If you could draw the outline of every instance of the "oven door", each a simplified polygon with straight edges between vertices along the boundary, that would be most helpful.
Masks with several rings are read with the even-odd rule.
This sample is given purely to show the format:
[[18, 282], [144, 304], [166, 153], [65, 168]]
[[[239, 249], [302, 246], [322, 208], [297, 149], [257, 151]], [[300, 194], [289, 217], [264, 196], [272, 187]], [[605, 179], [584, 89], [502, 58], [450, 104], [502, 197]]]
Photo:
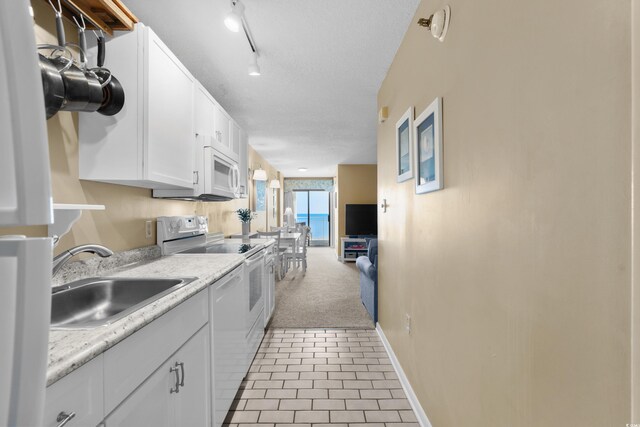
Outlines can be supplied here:
[[231, 199], [236, 198], [239, 190], [239, 169], [236, 163], [228, 157], [220, 153], [211, 146], [204, 146], [204, 194], [214, 195]]
[[264, 305], [263, 280], [264, 280], [264, 250], [262, 250], [245, 261], [246, 268], [245, 270], [248, 277], [247, 284], [248, 282], [247, 296], [249, 303], [248, 313], [246, 327], [248, 332], [251, 330], [259, 316], [263, 313]]

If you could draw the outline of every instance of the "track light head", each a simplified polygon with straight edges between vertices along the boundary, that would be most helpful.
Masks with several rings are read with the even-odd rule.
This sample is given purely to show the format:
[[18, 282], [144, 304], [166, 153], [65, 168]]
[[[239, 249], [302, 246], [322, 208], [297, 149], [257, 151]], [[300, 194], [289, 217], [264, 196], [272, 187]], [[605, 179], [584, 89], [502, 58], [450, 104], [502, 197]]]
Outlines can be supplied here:
[[238, 0], [233, 3], [232, 9], [226, 16], [224, 20], [225, 25], [230, 31], [235, 32], [239, 32], [242, 27], [242, 19], [244, 11], [244, 5]]
[[257, 56], [258, 58], [257, 52], [253, 52], [251, 56], [251, 57], [248, 68], [248, 74], [251, 76], [259, 76], [261, 75], [260, 68], [257, 62]]

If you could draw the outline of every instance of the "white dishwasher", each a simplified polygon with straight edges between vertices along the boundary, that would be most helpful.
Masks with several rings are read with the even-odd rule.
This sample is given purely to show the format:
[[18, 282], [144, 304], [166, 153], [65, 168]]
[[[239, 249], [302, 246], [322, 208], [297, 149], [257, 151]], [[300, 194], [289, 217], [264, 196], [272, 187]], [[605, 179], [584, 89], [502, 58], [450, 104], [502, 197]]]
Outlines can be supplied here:
[[210, 306], [210, 325], [213, 362], [212, 377], [213, 391], [213, 412], [212, 417], [214, 427], [221, 426], [243, 379], [246, 373], [246, 342], [245, 313], [247, 312], [244, 285], [244, 266], [237, 268], [209, 288]]

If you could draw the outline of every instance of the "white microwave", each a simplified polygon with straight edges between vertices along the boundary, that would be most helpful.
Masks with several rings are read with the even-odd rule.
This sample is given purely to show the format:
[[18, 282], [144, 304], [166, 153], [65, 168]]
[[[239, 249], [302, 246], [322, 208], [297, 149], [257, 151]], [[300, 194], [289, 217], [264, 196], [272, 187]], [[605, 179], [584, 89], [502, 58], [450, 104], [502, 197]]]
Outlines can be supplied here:
[[238, 196], [240, 182], [239, 169], [237, 163], [211, 146], [204, 146], [204, 150], [203, 187], [203, 195], [214, 195], [220, 197], [228, 197], [228, 199], [232, 199]]
[[225, 201], [240, 197], [240, 173], [237, 162], [219, 151], [215, 147], [213, 136], [207, 135], [196, 135], [196, 144], [193, 177], [193, 188], [189, 190], [153, 190], [153, 196], [159, 198], [165, 198], [189, 200], [214, 201]]

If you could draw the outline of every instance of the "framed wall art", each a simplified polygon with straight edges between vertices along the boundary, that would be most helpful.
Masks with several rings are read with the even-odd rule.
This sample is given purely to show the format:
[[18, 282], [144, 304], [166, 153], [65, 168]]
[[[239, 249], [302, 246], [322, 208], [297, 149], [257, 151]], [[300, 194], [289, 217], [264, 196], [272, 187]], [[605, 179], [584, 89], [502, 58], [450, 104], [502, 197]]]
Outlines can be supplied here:
[[443, 188], [442, 133], [441, 98], [438, 97], [414, 120], [414, 131], [416, 183], [416, 194], [420, 194], [439, 190]]
[[267, 181], [254, 181], [255, 183], [256, 192], [255, 207], [255, 211], [262, 212], [266, 211], [266, 185]]
[[412, 178], [413, 176], [413, 158], [412, 154], [413, 150], [412, 136], [413, 132], [414, 107], [410, 107], [401, 117], [396, 124], [396, 156], [397, 178], [397, 182], [403, 182]]

